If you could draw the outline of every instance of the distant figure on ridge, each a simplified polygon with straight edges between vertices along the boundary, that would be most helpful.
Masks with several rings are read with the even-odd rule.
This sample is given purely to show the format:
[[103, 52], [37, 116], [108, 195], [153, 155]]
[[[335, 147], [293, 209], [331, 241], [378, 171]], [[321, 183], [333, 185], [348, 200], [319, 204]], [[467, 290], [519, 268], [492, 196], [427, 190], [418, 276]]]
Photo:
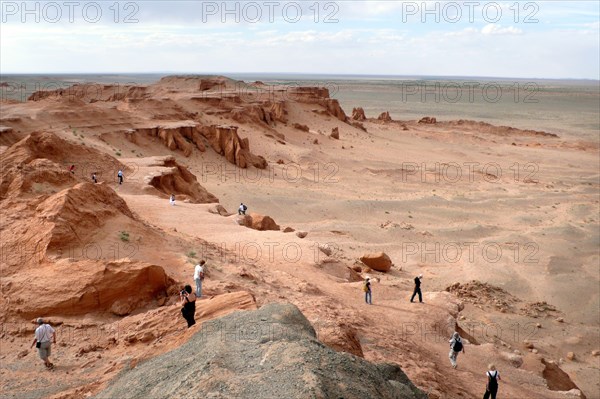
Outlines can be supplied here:
[[196, 285], [196, 296], [199, 298], [203, 297], [202, 296], [202, 283], [204, 279], [204, 270], [205, 260], [201, 260], [200, 263], [195, 266], [194, 274], [194, 278]]
[[365, 293], [365, 302], [368, 304], [372, 304], [372, 295], [370, 278], [368, 277], [367, 277], [363, 285], [363, 290]]
[[498, 383], [501, 379], [497, 370], [494, 364], [489, 364], [488, 367], [489, 371], [486, 372], [487, 382], [486, 387], [486, 391], [484, 395], [484, 399], [489, 399], [491, 396], [491, 399], [496, 399], [499, 384]]
[[118, 181], [120, 186], [123, 182], [123, 171], [121, 170], [119, 170], [117, 175], [118, 177]]
[[170, 205], [173, 206], [175, 205], [175, 198], [174, 194], [171, 194], [170, 199]]
[[72, 164], [69, 169], [70, 173], [75, 174], [75, 166], [76, 165]]
[[449, 356], [452, 367], [456, 369], [457, 365], [456, 359], [461, 350], [464, 354], [464, 348], [461, 337], [458, 332], [454, 332], [453, 336], [449, 341], [450, 345], [450, 349]]
[[423, 275], [421, 273], [417, 278], [416, 276], [414, 280], [415, 284], [414, 291], [410, 300], [411, 304], [413, 301], [415, 296], [418, 294], [419, 298], [419, 302], [423, 303], [422, 298], [422, 294], [420, 286], [421, 284], [421, 280], [423, 277]]
[[238, 210], [238, 214], [240, 215], [244, 215], [246, 214], [247, 206], [245, 204], [241, 203]]
[[55, 330], [40, 317], [37, 321], [38, 326], [35, 331], [35, 336], [33, 341], [30, 347], [32, 348], [35, 345], [38, 350], [39, 356], [43, 360], [45, 365], [47, 369], [51, 370], [55, 366], [49, 361], [49, 357], [51, 354], [51, 344], [56, 342], [56, 337]]
[[98, 183], [96, 173], [92, 173], [92, 176], [91, 176], [93, 183], [96, 183], [94, 184]]
[[187, 322], [188, 328], [195, 324], [195, 305], [196, 297], [192, 291], [191, 285], [186, 285], [180, 293], [180, 304], [182, 305], [181, 312], [184, 318]]

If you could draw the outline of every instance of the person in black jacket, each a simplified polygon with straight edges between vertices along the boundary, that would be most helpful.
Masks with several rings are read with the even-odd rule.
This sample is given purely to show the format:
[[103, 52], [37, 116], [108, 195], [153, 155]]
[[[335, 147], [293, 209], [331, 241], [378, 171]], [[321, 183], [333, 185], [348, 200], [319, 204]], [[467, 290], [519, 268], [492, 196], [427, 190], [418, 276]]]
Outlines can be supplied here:
[[180, 303], [182, 307], [181, 310], [182, 315], [187, 322], [189, 328], [195, 324], [195, 307], [196, 297], [192, 290], [191, 285], [186, 285], [180, 293]]
[[419, 298], [419, 302], [423, 303], [422, 299], [422, 295], [420, 287], [421, 283], [421, 278], [422, 280], [423, 276], [421, 273], [419, 276], [414, 278], [415, 286], [414, 291], [410, 300], [411, 304], [413, 301], [415, 296], [418, 294]]
[[363, 290], [365, 293], [365, 302], [368, 304], [372, 304], [372, 295], [370, 278], [368, 277], [367, 277], [364, 283]]

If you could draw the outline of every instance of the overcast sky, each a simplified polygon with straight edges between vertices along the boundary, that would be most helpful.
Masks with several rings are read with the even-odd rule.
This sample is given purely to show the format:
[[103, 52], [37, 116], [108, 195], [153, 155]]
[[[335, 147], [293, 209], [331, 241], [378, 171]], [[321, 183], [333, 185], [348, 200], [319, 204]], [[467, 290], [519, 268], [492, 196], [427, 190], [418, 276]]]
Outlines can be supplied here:
[[140, 73], [144, 72], [193, 73], [251, 73], [272, 72], [338, 74], [513, 77], [522, 78], [575, 78], [600, 79], [600, 1], [497, 2], [479, 1], [456, 2], [346, 1], [268, 1], [242, 2], [202, 1], [96, 1], [51, 2], [2, 1], [0, 69], [2, 73]]

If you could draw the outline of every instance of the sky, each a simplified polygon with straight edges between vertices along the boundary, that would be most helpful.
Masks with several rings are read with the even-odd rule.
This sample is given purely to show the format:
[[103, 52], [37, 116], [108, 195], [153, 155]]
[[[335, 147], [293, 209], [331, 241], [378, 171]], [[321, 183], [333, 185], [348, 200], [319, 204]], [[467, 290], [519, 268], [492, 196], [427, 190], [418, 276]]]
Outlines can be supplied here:
[[600, 1], [590, 1], [312, 1], [61, 1], [1, 1], [0, 48], [0, 70], [1, 74], [18, 73], [284, 73], [420, 76], [459, 76], [568, 79], [600, 79]]

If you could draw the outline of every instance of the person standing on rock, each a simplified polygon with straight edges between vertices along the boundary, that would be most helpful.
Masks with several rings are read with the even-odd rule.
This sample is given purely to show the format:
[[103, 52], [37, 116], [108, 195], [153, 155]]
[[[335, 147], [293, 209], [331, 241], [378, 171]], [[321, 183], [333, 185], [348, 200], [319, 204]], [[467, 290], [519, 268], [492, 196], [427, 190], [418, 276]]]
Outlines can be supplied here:
[[200, 298], [202, 297], [202, 284], [204, 277], [204, 270], [205, 260], [201, 260], [200, 263], [195, 266], [194, 274], [194, 278], [196, 285], [196, 295], [199, 299]]
[[414, 281], [415, 283], [414, 291], [410, 300], [411, 304], [413, 301], [415, 296], [418, 294], [419, 298], [419, 302], [423, 303], [422, 298], [422, 294], [420, 286], [421, 284], [421, 280], [423, 277], [422, 273], [419, 276], [415, 277]]
[[175, 205], [175, 195], [173, 194], [171, 194], [170, 199], [170, 205], [173, 206]]
[[31, 345], [31, 349], [35, 345], [38, 350], [39, 356], [43, 360], [45, 365], [47, 369], [51, 370], [54, 366], [49, 360], [51, 353], [51, 344], [56, 342], [56, 337], [55, 330], [41, 318], [38, 318], [36, 322], [37, 322], [38, 326], [35, 331], [34, 335], [34, 339]]
[[119, 170], [117, 175], [118, 177], [118, 182], [120, 186], [123, 182], [123, 171], [121, 170]]
[[363, 286], [363, 290], [365, 293], [365, 302], [368, 304], [372, 304], [372, 295], [370, 278], [368, 276], [365, 281]]
[[450, 345], [450, 349], [449, 356], [452, 367], [456, 369], [457, 365], [457, 357], [461, 350], [464, 354], [464, 346], [461, 338], [458, 332], [454, 332], [453, 336], [449, 341]]
[[244, 215], [246, 214], [247, 206], [245, 204], [241, 203], [239, 208], [238, 211], [238, 215]]
[[180, 304], [182, 305], [181, 312], [184, 318], [187, 322], [188, 328], [195, 325], [195, 305], [196, 297], [192, 290], [191, 285], [186, 285], [180, 293]]
[[69, 171], [71, 174], [75, 174], [75, 166], [76, 165], [72, 164], [69, 169]]
[[486, 376], [487, 378], [486, 391], [483, 398], [488, 399], [491, 397], [491, 399], [496, 399], [499, 384], [498, 383], [501, 379], [497, 370], [494, 364], [490, 364], [488, 367], [489, 370], [487, 371]]
[[96, 173], [94, 172], [91, 177], [94, 184], [98, 183]]

